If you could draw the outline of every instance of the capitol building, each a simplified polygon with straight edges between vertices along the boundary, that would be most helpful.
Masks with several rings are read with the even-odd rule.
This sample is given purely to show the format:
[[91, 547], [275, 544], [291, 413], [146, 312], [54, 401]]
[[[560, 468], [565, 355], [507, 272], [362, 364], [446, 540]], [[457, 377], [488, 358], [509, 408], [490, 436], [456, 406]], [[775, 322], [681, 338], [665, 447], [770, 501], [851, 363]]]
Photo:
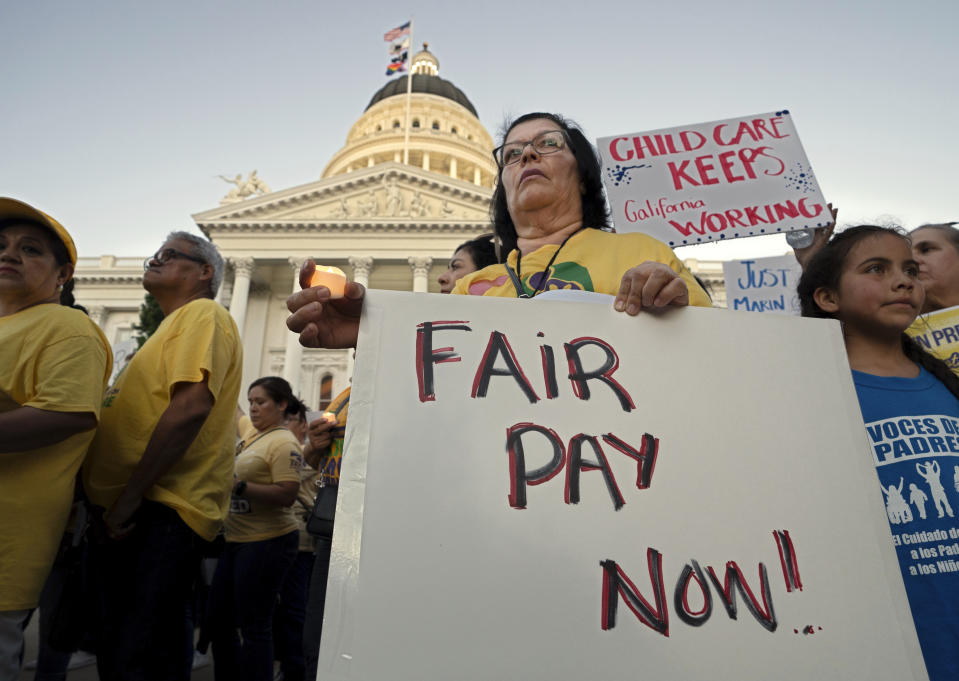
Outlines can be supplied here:
[[[298, 270], [305, 259], [312, 256], [318, 264], [338, 266], [351, 279], [371, 288], [439, 293], [437, 281], [458, 244], [490, 231], [489, 206], [497, 171], [491, 152], [494, 142], [467, 96], [454, 84], [439, 76], [439, 61], [425, 48], [413, 57], [409, 114], [410, 128], [407, 135], [407, 77], [395, 78], [375, 92], [347, 135], [345, 144], [329, 161], [318, 181], [272, 191], [254, 172], [228, 181], [236, 184], [217, 206], [192, 215], [196, 225], [217, 247], [228, 263], [218, 300], [229, 309], [238, 326], [244, 346], [243, 386], [264, 375], [282, 375], [312, 410], [322, 406], [347, 386], [352, 372], [352, 351], [304, 349], [286, 326], [286, 299], [298, 284]], [[141, 284], [143, 258], [105, 256], [79, 259], [76, 272], [77, 297], [117, 349], [133, 336], [144, 294]], [[721, 263], [688, 261], [689, 268], [708, 284], [716, 305], [725, 306]]]

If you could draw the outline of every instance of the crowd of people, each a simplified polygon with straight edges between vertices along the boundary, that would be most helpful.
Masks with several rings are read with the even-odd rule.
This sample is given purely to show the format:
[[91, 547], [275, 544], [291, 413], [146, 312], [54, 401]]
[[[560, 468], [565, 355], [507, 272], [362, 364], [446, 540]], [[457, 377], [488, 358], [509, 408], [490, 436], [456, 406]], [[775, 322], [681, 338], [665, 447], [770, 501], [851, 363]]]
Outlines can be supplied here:
[[[0, 198], [0, 433], [0, 529], [7, 552], [0, 554], [0, 680], [18, 678], [26, 621], [41, 602], [41, 647], [62, 648], [79, 642], [77, 627], [89, 629], [101, 679], [189, 679], [195, 647], [211, 644], [216, 679], [273, 680], [275, 660], [287, 681], [316, 678], [340, 468], [343, 458], [350, 389], [337, 396], [318, 418], [306, 419], [307, 409], [281, 377], [260, 377], [247, 388], [248, 417], [237, 418], [243, 352], [231, 314], [214, 301], [223, 273], [223, 260], [211, 242], [185, 232], [174, 232], [144, 265], [143, 286], [158, 302], [165, 319], [109, 387], [111, 353], [103, 332], [81, 312], [67, 304], [77, 255], [71, 236], [57, 220], [18, 200]], [[606, 300], [616, 312], [634, 316], [644, 311], [710, 305], [710, 297], [670, 248], [648, 235], [612, 231], [595, 151], [578, 126], [555, 114], [532, 113], [513, 120], [493, 154], [500, 170], [490, 212], [494, 233], [462, 244], [438, 280], [442, 293], [527, 298], [569, 294]], [[872, 225], [820, 230], [812, 246], [796, 254], [805, 269], [798, 288], [804, 316], [839, 319], [866, 426], [895, 418], [959, 417], [959, 376], [910, 338], [922, 325], [920, 314], [959, 304], [959, 232], [950, 225], [929, 225], [911, 232]], [[959, 678], [959, 575], [908, 575], [906, 554], [899, 551], [906, 588], [930, 679]], [[309, 287], [315, 265], [308, 260], [299, 274], [302, 290], [290, 295], [288, 326], [306, 347], [355, 347], [365, 289], [349, 282], [341, 299], [324, 287]], [[43, 599], [65, 551], [83, 544], [79, 560], [87, 617], [70, 617], [68, 598]], [[913, 459], [877, 468], [877, 479], [887, 495], [899, 494]], [[951, 470], [952, 454], [933, 452], [924, 457], [920, 475], [939, 484], [939, 471]], [[930, 481], [939, 515], [943, 519], [949, 502]], [[215, 555], [216, 570], [204, 580], [201, 563]], [[61, 653], [59, 669], [37, 678], [65, 678]]]

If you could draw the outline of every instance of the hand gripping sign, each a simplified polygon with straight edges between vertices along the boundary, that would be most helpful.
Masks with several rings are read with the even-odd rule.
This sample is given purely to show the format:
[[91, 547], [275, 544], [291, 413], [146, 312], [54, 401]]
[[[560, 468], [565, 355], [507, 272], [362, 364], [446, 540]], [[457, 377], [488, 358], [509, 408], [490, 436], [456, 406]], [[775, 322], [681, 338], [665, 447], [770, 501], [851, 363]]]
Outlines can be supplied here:
[[602, 174], [617, 232], [645, 232], [675, 247], [725, 239], [755, 236], [826, 226], [831, 216], [787, 110], [771, 113], [686, 126], [601, 138], [597, 142], [603, 165]]

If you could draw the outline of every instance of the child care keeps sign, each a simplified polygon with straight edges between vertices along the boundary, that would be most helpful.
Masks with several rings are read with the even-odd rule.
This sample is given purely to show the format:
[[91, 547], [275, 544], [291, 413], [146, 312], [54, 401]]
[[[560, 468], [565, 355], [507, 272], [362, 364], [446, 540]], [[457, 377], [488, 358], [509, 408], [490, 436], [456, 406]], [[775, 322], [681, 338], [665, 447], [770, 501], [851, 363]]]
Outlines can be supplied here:
[[867, 681], [926, 679], [838, 326], [832, 321], [692, 308], [628, 317], [605, 304], [430, 295], [370, 290], [365, 301], [338, 501], [319, 672], [320, 678], [407, 681], [427, 679], [734, 679], [746, 681], [830, 678]]
[[647, 233], [675, 247], [717, 240], [755, 236], [826, 226], [831, 220], [826, 203], [801, 144], [790, 114], [785, 111], [598, 139], [597, 144], [603, 163], [602, 175], [617, 232], [637, 231]]

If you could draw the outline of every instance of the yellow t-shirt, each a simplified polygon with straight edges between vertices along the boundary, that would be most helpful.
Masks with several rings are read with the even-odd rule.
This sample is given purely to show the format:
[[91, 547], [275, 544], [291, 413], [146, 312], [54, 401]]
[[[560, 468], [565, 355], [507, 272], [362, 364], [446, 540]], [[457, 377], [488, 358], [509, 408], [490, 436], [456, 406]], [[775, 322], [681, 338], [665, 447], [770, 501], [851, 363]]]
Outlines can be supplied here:
[[146, 493], [145, 497], [174, 508], [186, 524], [206, 540], [213, 540], [228, 512], [235, 447], [236, 407], [241, 382], [242, 350], [236, 326], [227, 310], [211, 299], [197, 299], [173, 311], [134, 356], [109, 390], [103, 402], [102, 421], [90, 450], [83, 477], [88, 496], [96, 504], [108, 508], [115, 502], [136, 467], [161, 416], [169, 405], [173, 386], [177, 383], [206, 381], [215, 403], [197, 437], [178, 462]]
[[[238, 454], [235, 461], [235, 474], [237, 478], [251, 483], [268, 484], [293, 481], [300, 484], [300, 470], [303, 464], [300, 444], [287, 428], [278, 427], [272, 430], [255, 433], [251, 439], [242, 441], [238, 446]], [[225, 537], [228, 542], [249, 542], [265, 540], [286, 534], [297, 529], [294, 508], [267, 504], [243, 497], [234, 496], [231, 500], [230, 511], [225, 524]]]
[[[0, 413], [27, 406], [50, 411], [90, 413], [99, 416], [103, 393], [112, 370], [112, 355], [102, 331], [81, 311], [56, 304], [41, 304], [0, 318]], [[35, 607], [63, 534], [73, 501], [75, 478], [95, 432], [91, 429], [45, 447], [0, 455], [0, 611], [26, 609]]]
[[[683, 279], [689, 290], [690, 305], [710, 307], [712, 302], [685, 266], [667, 245], [647, 235], [638, 233], [613, 233], [587, 228], [573, 235], [562, 247], [551, 267], [545, 283], [541, 283], [542, 273], [560, 246], [552, 244], [543, 246], [522, 258], [520, 272], [521, 281], [527, 294], [532, 295], [537, 286], [542, 291], [565, 289], [597, 292], [615, 296], [619, 292], [623, 273], [647, 260], [666, 264]], [[452, 293], [506, 297], [518, 297], [504, 264], [496, 264], [466, 276], [458, 281]], [[508, 255], [507, 264], [516, 272], [519, 250], [514, 250]]]

